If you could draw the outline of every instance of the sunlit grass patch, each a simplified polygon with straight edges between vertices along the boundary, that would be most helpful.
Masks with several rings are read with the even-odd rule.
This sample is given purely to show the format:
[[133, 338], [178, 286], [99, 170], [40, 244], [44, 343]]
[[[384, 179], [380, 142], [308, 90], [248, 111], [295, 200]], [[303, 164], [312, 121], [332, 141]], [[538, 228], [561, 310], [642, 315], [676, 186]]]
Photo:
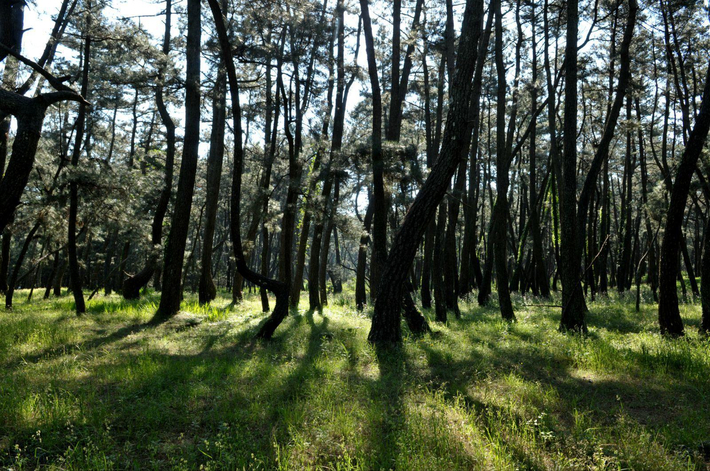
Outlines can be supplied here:
[[[258, 341], [253, 337], [266, 316], [257, 295], [235, 305], [224, 295], [204, 307], [188, 294], [178, 315], [159, 326], [148, 325], [159, 300], [153, 293], [138, 301], [125, 301], [115, 294], [90, 300], [86, 316], [74, 316], [72, 297], [22, 303], [0, 320], [0, 467], [74, 469], [172, 468], [177, 469], [475, 469], [704, 469], [704, 445], [710, 433], [710, 407], [704, 397], [710, 388], [710, 344], [690, 327], [684, 340], [659, 336], [653, 306], [644, 305], [638, 314], [632, 301], [609, 297], [590, 304], [589, 336], [559, 334], [559, 311], [536, 298], [515, 298], [517, 323], [504, 322], [495, 308], [462, 303], [462, 319], [451, 318], [445, 326], [432, 321], [432, 335], [406, 338], [401, 349], [376, 349], [367, 342], [371, 311], [357, 312], [348, 293], [333, 297], [322, 312], [309, 312], [305, 300], [287, 316], [271, 341]], [[699, 306], [685, 305], [682, 312], [689, 326], [699, 320]]]

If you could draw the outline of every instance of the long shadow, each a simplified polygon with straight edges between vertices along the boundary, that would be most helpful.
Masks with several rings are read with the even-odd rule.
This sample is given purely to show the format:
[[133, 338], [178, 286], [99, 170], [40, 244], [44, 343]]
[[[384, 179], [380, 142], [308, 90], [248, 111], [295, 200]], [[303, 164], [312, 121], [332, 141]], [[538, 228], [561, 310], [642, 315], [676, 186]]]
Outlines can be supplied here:
[[70, 343], [46, 349], [38, 353], [24, 356], [8, 362], [5, 366], [12, 368], [24, 363], [36, 363], [42, 360], [50, 360], [57, 357], [75, 352], [82, 352], [95, 349], [121, 340], [131, 335], [142, 331], [153, 326], [145, 323], [136, 323], [120, 328], [116, 331], [106, 336], [92, 339], [77, 343]]
[[404, 349], [399, 345], [375, 345], [375, 351], [380, 373], [379, 379], [370, 385], [371, 398], [379, 413], [374, 418], [370, 426], [372, 458], [370, 469], [396, 469], [396, 463], [400, 450], [398, 435], [404, 429], [405, 417], [404, 406], [402, 398], [404, 387], [406, 366]]
[[[480, 402], [470, 395], [471, 378], [464, 375], [468, 371], [485, 371], [494, 380], [512, 371], [528, 384], [543, 384], [555, 391], [557, 426], [565, 429], [565, 433], [571, 433], [574, 423], [573, 415], [575, 410], [590, 414], [591, 420], [602, 425], [610, 425], [616, 422], [622, 414], [640, 426], [649, 426], [658, 430], [686, 428], [691, 421], [697, 432], [684, 434], [688, 442], [675, 445], [681, 448], [696, 449], [703, 432], [697, 428], [707, 427], [710, 422], [710, 411], [703, 392], [706, 382], [685, 377], [680, 370], [682, 365], [699, 376], [702, 365], [688, 364], [681, 351], [677, 356], [662, 354], [657, 359], [647, 353], [622, 348], [619, 355], [632, 359], [628, 362], [634, 369], [598, 374], [586, 375], [575, 367], [574, 363], [562, 355], [540, 356], [540, 351], [530, 348], [529, 342], [517, 342], [513, 348], [490, 344], [491, 353], [483, 355], [473, 352], [469, 358], [453, 360], [432, 347], [422, 344], [421, 348], [426, 352], [429, 370], [422, 379], [440, 387], [449, 399], [459, 396], [483, 418], [485, 427], [496, 426], [495, 422], [489, 423], [485, 418], [499, 416], [500, 408], [494, 404]], [[653, 370], [653, 362], [659, 362], [664, 372], [672, 377], [672, 382], [644, 381], [644, 371]], [[527, 468], [539, 467], [526, 453], [524, 448], [506, 444], [507, 450]], [[699, 405], [693, 410], [681, 415], [676, 407], [679, 403]], [[591, 338], [591, 342], [605, 342], [600, 338]], [[546, 407], [542, 404], [533, 404], [537, 407]]]
[[[485, 403], [472, 397], [468, 391], [466, 378], [460, 378], [454, 371], [470, 371], [470, 366], [462, 363], [472, 363], [476, 365], [480, 365], [480, 360], [476, 359], [470, 362], [450, 362], [439, 352], [432, 348], [423, 346], [427, 356], [427, 362], [430, 368], [429, 376], [425, 379], [437, 389], [442, 391], [448, 401], [462, 400], [466, 407], [475, 412], [477, 417], [481, 419], [480, 425], [489, 437], [500, 433], [494, 418], [500, 417], [507, 413], [503, 408], [491, 403]], [[523, 469], [540, 469], [539, 465], [528, 456], [525, 450], [512, 443], [504, 443], [506, 451], [517, 461], [523, 465]]]

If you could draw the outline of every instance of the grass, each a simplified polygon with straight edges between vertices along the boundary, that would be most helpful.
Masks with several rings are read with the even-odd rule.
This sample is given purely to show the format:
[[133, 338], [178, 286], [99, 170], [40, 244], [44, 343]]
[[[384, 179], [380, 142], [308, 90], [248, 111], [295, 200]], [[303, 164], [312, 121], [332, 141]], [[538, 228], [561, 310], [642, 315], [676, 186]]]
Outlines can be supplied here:
[[516, 298], [517, 324], [502, 323], [496, 310], [462, 303], [463, 318], [444, 325], [432, 324], [435, 333], [421, 338], [406, 338], [402, 348], [377, 350], [366, 342], [369, 315], [358, 313], [348, 295], [334, 299], [322, 315], [301, 310], [288, 317], [271, 342], [252, 339], [263, 317], [257, 296], [235, 307], [222, 297], [205, 309], [189, 296], [180, 315], [159, 327], [146, 327], [159, 299], [153, 294], [138, 302], [126, 302], [113, 295], [89, 301], [86, 316], [74, 317], [70, 297], [17, 305], [13, 311], [0, 313], [0, 469], [322, 469], [326, 470], [543, 469], [707, 469], [710, 462], [710, 341], [697, 335], [700, 307], [686, 304], [681, 309], [689, 329], [686, 338], [673, 341], [659, 336], [652, 304], [635, 313], [633, 298], [603, 298], [591, 304], [590, 335], [582, 337], [557, 333], [558, 309], [532, 306], [538, 300]]

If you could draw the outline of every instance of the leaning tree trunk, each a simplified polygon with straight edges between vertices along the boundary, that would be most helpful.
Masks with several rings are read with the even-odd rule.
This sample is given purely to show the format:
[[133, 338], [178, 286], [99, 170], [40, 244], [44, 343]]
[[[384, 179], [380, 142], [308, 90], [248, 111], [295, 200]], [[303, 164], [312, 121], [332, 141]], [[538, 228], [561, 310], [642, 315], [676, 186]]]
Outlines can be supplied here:
[[400, 316], [405, 285], [411, 266], [422, 238], [440, 203], [461, 160], [465, 158], [470, 144], [470, 126], [467, 119], [472, 88], [472, 80], [477, 58], [477, 45], [481, 30], [481, 20], [483, 13], [483, 5], [481, 0], [467, 0], [457, 58], [458, 62], [451, 90], [451, 100], [443, 142], [443, 147], [429, 176], [417, 195], [395, 237], [389, 257], [382, 273], [383, 282], [379, 284], [371, 330], [368, 338], [372, 343], [401, 342]]
[[22, 266], [22, 264], [30, 246], [32, 241], [34, 240], [34, 236], [40, 226], [40, 222], [38, 220], [29, 232], [25, 239], [9, 281], [8, 288], [6, 295], [6, 300], [5, 305], [7, 310], [12, 308], [13, 296], [16, 285], [18, 281], [19, 272]]
[[695, 126], [691, 133], [676, 172], [672, 190], [670, 202], [666, 215], [666, 223], [661, 247], [659, 287], [659, 303], [658, 314], [661, 333], [673, 336], [682, 336], [684, 332], [683, 322], [680, 316], [676, 286], [676, 280], [679, 271], [678, 262], [678, 253], [682, 239], [682, 226], [686, 202], [690, 187], [690, 183], [710, 128], [710, 66], [705, 81], [701, 107], [696, 119]]

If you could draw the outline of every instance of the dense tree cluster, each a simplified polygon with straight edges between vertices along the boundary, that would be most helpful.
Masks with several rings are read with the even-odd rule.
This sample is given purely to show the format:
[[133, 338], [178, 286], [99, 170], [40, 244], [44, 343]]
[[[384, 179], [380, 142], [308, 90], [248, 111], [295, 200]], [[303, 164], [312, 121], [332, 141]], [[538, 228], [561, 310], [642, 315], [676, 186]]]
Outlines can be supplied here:
[[613, 290], [633, 292], [639, 305], [643, 284], [658, 305], [660, 331], [682, 336], [677, 281], [684, 299], [697, 295], [703, 302], [703, 330], [710, 331], [710, 163], [706, 144], [710, 121], [710, 16], [704, 2], [668, 0], [537, 0], [442, 2], [389, 0], [165, 1], [162, 32], [149, 28], [102, 0], [59, 0], [45, 51], [22, 50], [23, 16], [37, 8], [30, 2], [0, 1], [0, 228], [2, 232], [0, 285], [10, 309], [16, 288], [43, 288], [45, 298], [69, 286], [81, 315], [85, 296], [116, 291], [133, 300], [149, 287], [162, 292], [155, 323], [169, 318], [179, 310], [183, 290], [199, 292], [200, 303], [212, 302], [218, 289], [229, 289], [237, 305], [246, 291], [260, 290], [264, 312], [271, 311], [269, 292], [277, 303], [258, 334], [268, 339], [291, 309], [298, 307], [305, 289], [310, 310], [319, 310], [347, 284], [353, 286], [358, 309], [374, 305], [371, 342], [401, 341], [401, 314], [413, 333], [427, 332], [428, 325], [418, 306], [434, 308], [437, 322], [459, 314], [458, 299], [471, 296], [486, 305], [495, 291], [503, 319], [515, 320], [511, 291], [546, 298], [561, 289], [561, 331], [586, 332], [587, 300]]

